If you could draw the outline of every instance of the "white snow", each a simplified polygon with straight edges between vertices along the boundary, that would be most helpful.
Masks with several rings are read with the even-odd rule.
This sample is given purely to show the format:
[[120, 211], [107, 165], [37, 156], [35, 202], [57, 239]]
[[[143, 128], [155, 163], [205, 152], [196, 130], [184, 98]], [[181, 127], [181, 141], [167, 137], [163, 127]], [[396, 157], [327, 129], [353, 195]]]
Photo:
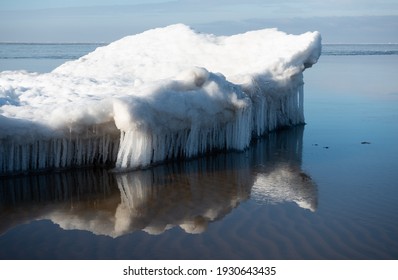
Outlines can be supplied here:
[[321, 51], [321, 38], [319, 32], [310, 32], [299, 35], [289, 35], [274, 29], [265, 29], [227, 37], [197, 33], [181, 23], [148, 31], [116, 41], [74, 61], [65, 63], [50, 73], [40, 74], [21, 71], [5, 71], [0, 73], [0, 174], [51, 168], [59, 168], [111, 162], [118, 169], [143, 167], [168, 159], [179, 157], [189, 157], [219, 149], [243, 150], [248, 147], [252, 138], [266, 133], [279, 127], [304, 123], [303, 102], [303, 70], [317, 62]]

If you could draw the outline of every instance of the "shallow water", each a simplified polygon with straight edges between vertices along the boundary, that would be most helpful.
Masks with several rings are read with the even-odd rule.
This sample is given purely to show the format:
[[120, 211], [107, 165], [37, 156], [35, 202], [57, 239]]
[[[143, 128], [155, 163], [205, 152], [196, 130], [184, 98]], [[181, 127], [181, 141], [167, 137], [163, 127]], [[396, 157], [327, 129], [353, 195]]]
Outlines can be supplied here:
[[315, 66], [305, 71], [305, 112], [307, 125], [273, 133], [255, 143], [245, 153], [224, 153], [183, 162], [166, 164], [142, 171], [116, 174], [100, 169], [87, 169], [13, 178], [0, 178], [0, 259], [398, 259], [398, 125], [396, 121], [398, 116], [398, 55], [354, 56], [323, 56]]

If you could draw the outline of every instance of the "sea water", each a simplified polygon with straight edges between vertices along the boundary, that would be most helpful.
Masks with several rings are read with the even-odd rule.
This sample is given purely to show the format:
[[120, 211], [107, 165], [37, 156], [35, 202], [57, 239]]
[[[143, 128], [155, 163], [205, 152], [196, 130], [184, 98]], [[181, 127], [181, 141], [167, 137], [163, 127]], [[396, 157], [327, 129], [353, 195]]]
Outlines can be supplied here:
[[[247, 151], [240, 153], [220, 153], [191, 160], [168, 163], [140, 171], [118, 174], [102, 169], [81, 169], [14, 177], [0, 177], [0, 259], [396, 259], [398, 255], [398, 159], [398, 81], [398, 44], [381, 45], [325, 45], [320, 60], [313, 68], [304, 71], [306, 125], [272, 133], [254, 142]], [[95, 49], [94, 44], [0, 44], [0, 71], [25, 69], [29, 71], [48, 72], [67, 60], [74, 59]]]
[[69, 60], [74, 60], [94, 50], [98, 47], [106, 45], [104, 43], [0, 43], [0, 71], [11, 70], [25, 70], [31, 72], [37, 72], [42, 73], [49, 72], [58, 66]]

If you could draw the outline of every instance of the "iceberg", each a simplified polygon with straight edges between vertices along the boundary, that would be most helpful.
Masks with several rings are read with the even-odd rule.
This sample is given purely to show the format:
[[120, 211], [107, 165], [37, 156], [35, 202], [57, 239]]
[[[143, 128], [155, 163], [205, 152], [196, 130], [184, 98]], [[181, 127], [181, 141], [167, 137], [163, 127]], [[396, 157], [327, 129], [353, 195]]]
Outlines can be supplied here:
[[0, 174], [7, 174], [81, 166], [110, 164], [117, 170], [138, 169], [176, 158], [189, 158], [214, 151], [227, 150], [244, 151], [253, 139], [278, 128], [304, 123], [303, 94], [303, 71], [317, 62], [321, 52], [321, 35], [317, 32], [309, 32], [299, 35], [287, 34], [276, 29], [264, 29], [231, 36], [218, 36], [196, 32], [182, 23], [161, 28], [153, 29], [136, 35], [128, 36], [96, 50], [76, 60], [67, 62], [50, 72], [42, 74], [19, 71], [5, 71], [0, 73]]

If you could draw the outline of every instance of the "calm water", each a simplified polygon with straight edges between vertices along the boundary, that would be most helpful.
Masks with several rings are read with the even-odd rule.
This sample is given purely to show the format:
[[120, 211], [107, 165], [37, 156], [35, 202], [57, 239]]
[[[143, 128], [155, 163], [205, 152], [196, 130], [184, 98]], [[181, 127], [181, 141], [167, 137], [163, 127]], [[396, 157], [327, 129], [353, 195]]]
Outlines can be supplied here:
[[69, 60], [73, 60], [93, 51], [98, 47], [104, 46], [106, 44], [96, 43], [62, 44], [51, 43], [0, 43], [0, 71], [9, 70], [21, 70], [21, 69], [32, 72], [48, 72], [65, 62]]
[[[221, 154], [173, 164], [165, 164], [152, 169], [115, 175], [102, 169], [86, 169], [14, 178], [0, 178], [0, 258], [5, 259], [398, 259], [398, 79], [398, 45], [326, 45], [319, 63], [305, 72], [305, 112], [307, 125], [273, 133], [255, 143], [246, 152]], [[4, 44], [0, 44], [0, 70], [26, 69], [30, 71], [46, 72], [69, 59], [73, 59], [94, 49], [96, 45], [56, 45], [54, 49], [66, 54], [56, 56], [44, 46], [24, 45], [28, 53], [41, 53], [30, 57], [15, 49], [16, 55], [4, 50]], [[52, 50], [55, 45], [45, 45]], [[30, 52], [30, 47], [39, 49]]]

